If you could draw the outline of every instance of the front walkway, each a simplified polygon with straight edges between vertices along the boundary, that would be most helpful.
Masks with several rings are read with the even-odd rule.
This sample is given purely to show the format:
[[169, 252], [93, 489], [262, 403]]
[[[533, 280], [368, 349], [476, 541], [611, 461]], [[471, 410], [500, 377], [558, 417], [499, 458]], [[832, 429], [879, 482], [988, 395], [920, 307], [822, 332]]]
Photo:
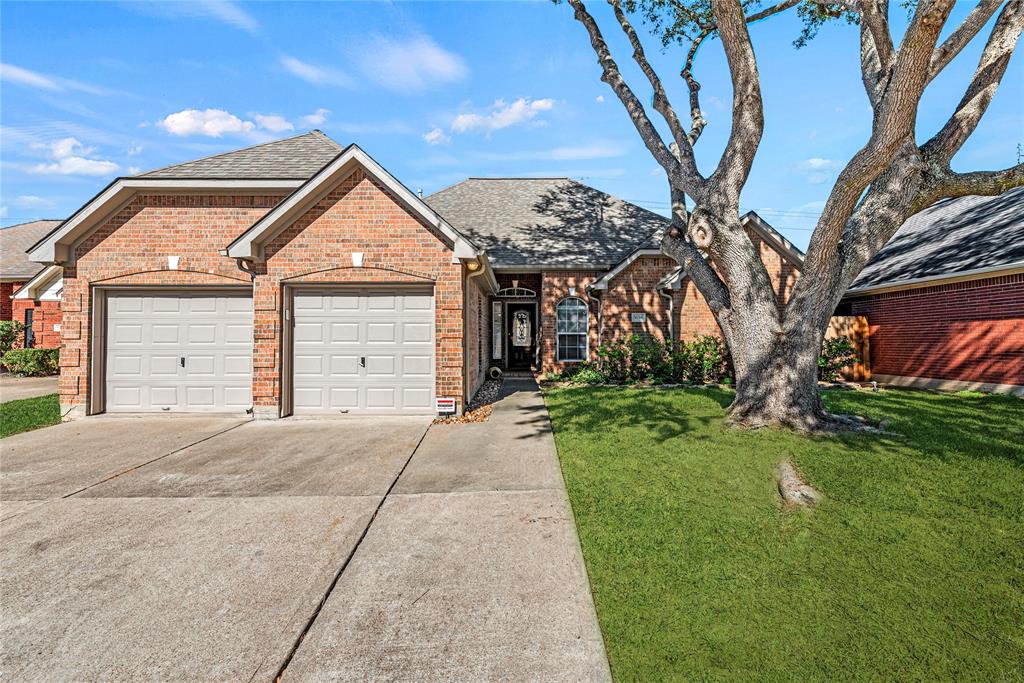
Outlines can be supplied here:
[[400, 477], [284, 673], [284, 680], [472, 680], [609, 681], [610, 675], [570, 508], [563, 483], [546, 408], [534, 381], [507, 381], [488, 423], [432, 426]]

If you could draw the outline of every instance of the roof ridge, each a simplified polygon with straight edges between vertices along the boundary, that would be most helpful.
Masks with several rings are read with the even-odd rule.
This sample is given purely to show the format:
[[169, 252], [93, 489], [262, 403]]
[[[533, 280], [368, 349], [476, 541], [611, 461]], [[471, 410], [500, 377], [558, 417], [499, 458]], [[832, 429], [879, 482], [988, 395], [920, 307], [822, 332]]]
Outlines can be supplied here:
[[144, 177], [162, 171], [189, 164], [210, 160], [275, 144], [283, 143], [305, 137], [313, 137], [334, 147], [340, 152], [344, 149], [334, 140], [318, 129], [314, 129], [307, 132], [283, 138], [268, 141], [249, 146], [172, 164], [149, 170], [131, 177]]
[[572, 180], [572, 178], [565, 176], [469, 176], [458, 184], [467, 180]]

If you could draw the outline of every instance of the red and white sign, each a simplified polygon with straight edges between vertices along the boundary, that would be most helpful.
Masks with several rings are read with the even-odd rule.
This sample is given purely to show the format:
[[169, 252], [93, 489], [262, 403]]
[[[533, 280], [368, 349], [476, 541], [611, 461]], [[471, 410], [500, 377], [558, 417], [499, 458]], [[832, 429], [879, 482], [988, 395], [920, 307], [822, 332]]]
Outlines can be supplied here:
[[440, 415], [453, 414], [456, 412], [456, 398], [436, 398], [435, 405], [436, 413]]

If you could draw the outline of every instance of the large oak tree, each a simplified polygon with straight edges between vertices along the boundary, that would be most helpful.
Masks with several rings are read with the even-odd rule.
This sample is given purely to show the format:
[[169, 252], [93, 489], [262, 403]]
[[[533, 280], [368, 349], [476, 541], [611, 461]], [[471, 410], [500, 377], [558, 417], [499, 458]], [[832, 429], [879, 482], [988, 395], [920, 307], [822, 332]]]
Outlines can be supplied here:
[[[821, 404], [817, 383], [817, 360], [830, 317], [854, 278], [907, 218], [942, 199], [967, 195], [995, 195], [1024, 183], [1024, 163], [1001, 171], [954, 172], [950, 162], [978, 125], [1002, 79], [1024, 25], [1023, 0], [983, 0], [939, 43], [955, 0], [921, 0], [908, 6], [909, 24], [897, 45], [890, 28], [889, 0], [786, 0], [760, 10], [756, 0], [626, 0], [608, 0], [619, 28], [632, 46], [632, 57], [653, 93], [653, 109], [663, 120], [664, 137], [633, 87], [625, 80], [594, 17], [581, 0], [568, 0], [578, 21], [586, 29], [606, 82], [621, 101], [647, 149], [667, 174], [672, 196], [673, 226], [664, 237], [663, 250], [678, 261], [710, 305], [732, 356], [736, 374], [736, 395], [729, 414], [735, 423], [751, 426], [784, 425], [805, 430], [828, 428], [836, 423]], [[807, 42], [824, 22], [842, 18], [860, 27], [859, 65], [872, 114], [871, 134], [838, 175], [810, 240], [803, 269], [787, 303], [780, 308], [768, 274], [740, 221], [739, 202], [765, 128], [758, 66], [748, 24], [791, 9], [804, 18], [804, 31], [796, 43]], [[720, 39], [730, 71], [733, 93], [731, 131], [716, 168], [707, 177], [699, 171], [693, 151], [707, 123], [700, 105], [700, 86], [693, 69], [698, 48], [713, 36]], [[923, 143], [916, 136], [918, 106], [926, 87], [998, 13], [976, 69], [944, 127]], [[680, 88], [688, 93], [688, 123], [678, 114], [629, 17], [640, 14], [666, 48], [685, 49]]]

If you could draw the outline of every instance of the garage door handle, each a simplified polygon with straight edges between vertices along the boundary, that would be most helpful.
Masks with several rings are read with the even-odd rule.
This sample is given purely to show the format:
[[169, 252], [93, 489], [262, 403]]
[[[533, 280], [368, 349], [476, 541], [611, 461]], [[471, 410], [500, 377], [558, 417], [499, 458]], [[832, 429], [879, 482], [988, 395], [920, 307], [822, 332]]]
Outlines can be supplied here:
[[365, 368], [366, 363], [365, 362], [365, 357], [360, 357], [360, 366]]
[[185, 357], [183, 356], [181, 357], [180, 358], [180, 365], [183, 369], [185, 366]]

